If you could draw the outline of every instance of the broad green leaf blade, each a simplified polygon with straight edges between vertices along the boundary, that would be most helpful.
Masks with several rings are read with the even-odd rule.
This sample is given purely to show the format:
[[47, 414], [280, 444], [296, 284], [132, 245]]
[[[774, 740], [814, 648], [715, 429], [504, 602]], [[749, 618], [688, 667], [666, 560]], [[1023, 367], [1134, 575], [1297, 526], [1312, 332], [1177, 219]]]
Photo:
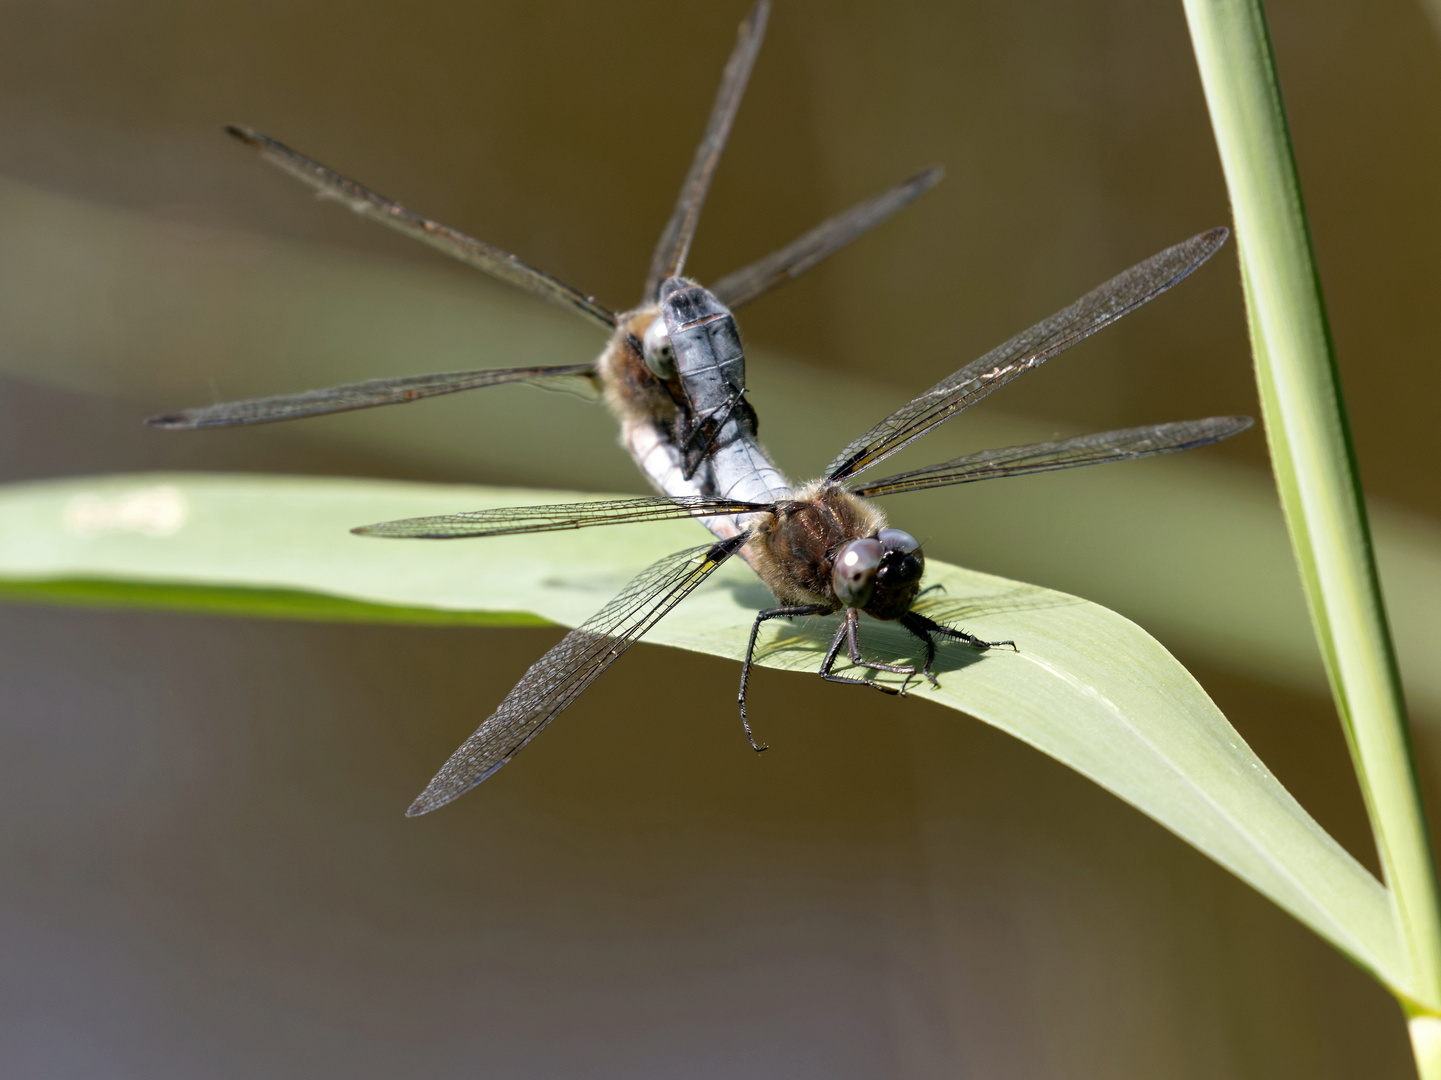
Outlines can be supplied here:
[[[0, 339], [0, 370], [26, 381], [133, 398], [133, 418], [221, 397], [259, 396], [389, 376], [496, 365], [540, 365], [590, 360], [602, 343], [589, 327], [484, 276], [450, 269], [448, 260], [357, 259], [333, 248], [213, 227], [200, 234], [180, 222], [79, 200], [0, 176]], [[1067, 589], [1137, 618], [1168, 642], [1250, 678], [1316, 693], [1329, 689], [1271, 477], [1202, 452], [1164, 462], [1040, 477], [897, 501], [909, 531], [928, 538], [929, 554]], [[303, 438], [440, 475], [486, 475], [535, 486], [642, 492], [644, 488], [607, 412], [567, 395], [504, 386], [478, 395], [453, 395], [402, 408], [368, 410], [306, 422]], [[816, 475], [832, 454], [834, 435], [862, 430], [910, 397], [905, 380], [877, 381], [814, 368], [751, 341], [747, 373], [770, 451], [796, 475]], [[1441, 526], [1379, 503], [1370, 518], [1413, 720], [1441, 724]], [[1004, 414], [998, 401], [928, 435], [915, 466], [986, 448], [1055, 438], [1054, 426]], [[1052, 526], [1067, 521], [1067, 543], [1054, 543]]]
[[[34, 599], [74, 600], [78, 594], [114, 602], [178, 606], [192, 589], [202, 611], [213, 592], [237, 599], [250, 594], [287, 598], [286, 615], [328, 618], [340, 603], [353, 619], [394, 609], [407, 622], [422, 612], [456, 623], [526, 613], [573, 627], [595, 612], [650, 560], [705, 539], [700, 525], [684, 522], [472, 541], [395, 541], [351, 536], [354, 524], [458, 510], [576, 500], [572, 493], [294, 477], [147, 475], [68, 480], [0, 488], [0, 585]], [[988, 637], [1015, 639], [1020, 652], [942, 647], [939, 690], [913, 687], [912, 694], [969, 713], [1041, 749], [1125, 799], [1260, 890], [1384, 981], [1404, 990], [1404, 966], [1389, 896], [1382, 886], [1315, 823], [1259, 761], [1188, 673], [1150, 635], [1119, 615], [1075, 597], [931, 561], [926, 583], [943, 585], [926, 606], [927, 614]], [[754, 611], [771, 596], [737, 559], [663, 621], [648, 641], [740, 658]], [[777, 627], [764, 640], [759, 662], [781, 669], [816, 670], [834, 621], [821, 619]], [[912, 644], [898, 627], [865, 621], [863, 645], [877, 659], [916, 658]], [[877, 698], [877, 712], [908, 705]], [[564, 720], [548, 738], [564, 737]]]

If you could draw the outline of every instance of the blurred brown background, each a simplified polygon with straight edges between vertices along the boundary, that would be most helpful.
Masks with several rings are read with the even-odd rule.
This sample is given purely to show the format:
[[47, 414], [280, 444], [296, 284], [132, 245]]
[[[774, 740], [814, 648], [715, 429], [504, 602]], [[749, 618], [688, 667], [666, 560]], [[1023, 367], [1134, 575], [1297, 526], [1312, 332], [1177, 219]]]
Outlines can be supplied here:
[[[0, 1075], [20, 1077], [636, 1076], [1405, 1077], [1411, 1070], [1400, 1015], [1381, 990], [1259, 897], [1105, 792], [977, 723], [919, 702], [882, 701], [802, 677], [760, 673], [755, 703], [773, 752], [756, 759], [735, 730], [733, 664], [657, 649], [637, 649], [512, 768], [444, 814], [409, 823], [400, 810], [558, 631], [340, 627], [14, 607], [0, 610], [0, 941]], [[185, 437], [140, 428], [147, 411], [389, 373], [577, 360], [598, 348], [584, 327], [306, 195], [219, 134], [225, 121], [250, 123], [427, 214], [483, 237], [620, 307], [631, 304], [703, 122], [743, 5], [5, 3], [0, 68], [0, 475], [9, 480], [146, 468], [277, 470], [638, 489], [603, 414], [554, 395], [466, 396], [378, 416]], [[1229, 215], [1179, 4], [1131, 2], [844, 5], [781, 0], [702, 223], [689, 269], [711, 279], [779, 245], [824, 216], [932, 161], [948, 167], [944, 184], [855, 248], [742, 313], [764, 431], [798, 473], [814, 470], [857, 431], [792, 395], [764, 397], [767, 365], [834, 395], [906, 397], [1122, 268]], [[1268, 7], [1365, 482], [1428, 568], [1441, 506], [1434, 353], [1441, 44], [1416, 4], [1286, 3]], [[1150, 528], [1158, 506], [1127, 478], [1017, 481], [1016, 493], [934, 493], [913, 503], [933, 553], [1108, 601], [1163, 637], [1303, 804], [1368, 866], [1375, 858], [1337, 724], [1306, 654], [1286, 671], [1262, 646], [1223, 647], [1274, 616], [1307, 651], [1294, 578], [1270, 573], [1277, 597], [1186, 624], [1187, 588], [1200, 608], [1249, 571], [1245, 544], [1162, 547], [1142, 588], [1124, 537]], [[972, 430], [1079, 430], [1256, 409], [1233, 254], [1227, 251], [1180, 290], [991, 401]], [[1181, 501], [1220, 489], [1264, 493], [1265, 443], [1258, 433], [1138, 476]], [[1125, 508], [1097, 522], [1079, 492]], [[1417, 729], [1427, 770], [1441, 750], [1426, 724]]]

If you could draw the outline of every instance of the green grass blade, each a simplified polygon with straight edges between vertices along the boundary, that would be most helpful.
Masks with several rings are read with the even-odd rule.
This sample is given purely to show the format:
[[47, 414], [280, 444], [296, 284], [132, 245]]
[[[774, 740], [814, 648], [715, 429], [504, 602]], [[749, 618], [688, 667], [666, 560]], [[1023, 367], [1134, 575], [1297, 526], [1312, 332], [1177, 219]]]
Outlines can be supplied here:
[[1441, 1008], [1441, 922], [1426, 827], [1417, 788], [1398, 674], [1381, 596], [1340, 386], [1263, 10], [1258, 0], [1186, 0], [1185, 8], [1231, 199], [1262, 406], [1280, 495], [1320, 646], [1373, 826], [1386, 882], [1392, 887], [1418, 1000], [1430, 1009]]
[[[0, 326], [5, 330], [0, 369], [22, 380], [129, 395], [128, 419], [212, 400], [328, 386], [365, 377], [465, 368], [486, 362], [522, 365], [586, 359], [600, 346], [590, 328], [489, 279], [410, 260], [356, 259], [334, 248], [267, 237], [259, 260], [252, 235], [216, 226], [202, 238], [144, 213], [89, 203], [0, 176]], [[928, 553], [1082, 594], [1142, 622], [1172, 647], [1259, 680], [1315, 692], [1327, 685], [1272, 477], [1228, 464], [1207, 451], [1155, 463], [1041, 476], [896, 502], [910, 532], [927, 537]], [[644, 487], [605, 410], [566, 395], [512, 387], [312, 421], [293, 430], [297, 439], [443, 476], [486, 475], [532, 486], [640, 492]], [[770, 451], [796, 475], [815, 475], [831, 456], [835, 434], [862, 430], [909, 398], [905, 379], [881, 381], [815, 368], [751, 342], [747, 374]], [[1441, 630], [1432, 614], [1441, 606], [1441, 526], [1373, 505], [1371, 522], [1414, 723], [1441, 724]], [[1056, 437], [1054, 424], [1008, 416], [989, 403], [927, 437], [922, 464], [986, 447], [1016, 445]], [[149, 433], [158, 452], [235, 437], [248, 444], [253, 433]], [[1052, 525], [1067, 521], [1067, 543], [1055, 543]], [[1228, 273], [1221, 259], [1202, 276]]]
[[[426, 611], [434, 621], [470, 622], [491, 612], [508, 619], [518, 612], [573, 627], [602, 606], [638, 569], [663, 554], [698, 543], [707, 534], [687, 521], [465, 542], [394, 541], [352, 536], [353, 524], [466, 509], [574, 500], [570, 493], [294, 477], [148, 475], [77, 479], [0, 488], [0, 589], [23, 590], [25, 599], [73, 602], [105, 583], [104, 602], [176, 607], [193, 598], [196, 611], [215, 611], [214, 597], [227, 598], [228, 610], [264, 613], [264, 603], [281, 604], [289, 617], [381, 617], [387, 607], [409, 622]], [[1021, 651], [944, 648], [938, 689], [916, 688], [914, 696], [969, 713], [1028, 742], [1114, 792], [1256, 887], [1388, 984], [1405, 986], [1405, 964], [1387, 891], [1311, 819], [1261, 763], [1185, 669], [1143, 629], [1107, 609], [1061, 593], [932, 561], [926, 581], [946, 588], [925, 607], [930, 616], [992, 638], [1014, 638]], [[755, 611], [771, 597], [744, 565], [735, 560], [662, 622], [647, 640], [739, 659]], [[816, 671], [835, 621], [824, 619], [770, 628], [758, 662], [776, 668]], [[878, 659], [915, 659], [914, 642], [898, 627], [865, 621], [863, 644]], [[877, 712], [912, 704], [876, 699]], [[756, 701], [752, 718], [764, 724], [764, 704]], [[548, 738], [564, 738], [563, 721]]]

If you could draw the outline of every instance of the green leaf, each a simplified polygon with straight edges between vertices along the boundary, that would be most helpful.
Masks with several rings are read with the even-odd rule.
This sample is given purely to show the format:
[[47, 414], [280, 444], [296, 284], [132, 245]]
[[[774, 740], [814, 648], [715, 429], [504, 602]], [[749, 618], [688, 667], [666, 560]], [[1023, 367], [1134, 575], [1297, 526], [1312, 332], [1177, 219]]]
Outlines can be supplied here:
[[[468, 368], [480, 363], [525, 365], [583, 361], [601, 348], [601, 335], [541, 302], [444, 260], [358, 258], [332, 247], [211, 227], [203, 235], [153, 215], [90, 203], [0, 176], [1, 369], [17, 378], [127, 397], [132, 418], [209, 401], [317, 388], [368, 377]], [[1258, 680], [1323, 694], [1328, 688], [1270, 473], [1238, 467], [1207, 451], [1115, 469], [1079, 470], [962, 489], [950, 497], [902, 499], [908, 531], [928, 537], [928, 552], [1086, 595], [1137, 619], [1177, 649]], [[459, 394], [395, 409], [374, 409], [306, 421], [292, 436], [436, 476], [483, 475], [530, 486], [642, 492], [646, 489], [605, 410], [566, 395], [509, 386], [483, 395]], [[834, 453], [836, 433], [854, 434], [911, 397], [906, 378], [864, 379], [747, 342], [748, 380], [770, 453], [796, 477], [815, 476]], [[1441, 526], [1385, 504], [1373, 507], [1371, 521], [1409, 701], [1419, 722], [1441, 723]], [[911, 464], [922, 465], [986, 447], [1011, 446], [1082, 432], [1005, 414], [998, 397], [927, 436]], [[257, 433], [151, 433], [156, 440], [247, 441]], [[1089, 365], [1084, 345], [1063, 362]], [[1066, 544], [1054, 542], [1055, 522], [1066, 522]], [[1202, 273], [1225, 275], [1224, 254]], [[1163, 303], [1189, 305], [1186, 289]]]
[[[99, 602], [311, 617], [473, 622], [537, 617], [573, 627], [599, 608], [647, 563], [708, 536], [695, 522], [674, 522], [466, 542], [395, 541], [352, 536], [349, 527], [392, 518], [585, 498], [572, 493], [295, 477], [148, 475], [65, 480], [0, 488], [0, 587], [28, 600]], [[926, 613], [990, 638], [1014, 638], [1020, 651], [943, 648], [939, 689], [913, 688], [912, 693], [977, 717], [1026, 741], [1117, 794], [1256, 887], [1388, 984], [1404, 987], [1404, 963], [1388, 892], [1312, 820], [1254, 755], [1190, 675], [1147, 632], [1117, 614], [1072, 596], [931, 561], [926, 583], [945, 587], [928, 598]], [[739, 659], [756, 609], [771, 597], [739, 560], [729, 564], [658, 626], [649, 641]], [[818, 668], [834, 619], [771, 625], [758, 657], [768, 667], [813, 671]], [[865, 621], [863, 645], [878, 659], [915, 659], [914, 643], [897, 626]]]

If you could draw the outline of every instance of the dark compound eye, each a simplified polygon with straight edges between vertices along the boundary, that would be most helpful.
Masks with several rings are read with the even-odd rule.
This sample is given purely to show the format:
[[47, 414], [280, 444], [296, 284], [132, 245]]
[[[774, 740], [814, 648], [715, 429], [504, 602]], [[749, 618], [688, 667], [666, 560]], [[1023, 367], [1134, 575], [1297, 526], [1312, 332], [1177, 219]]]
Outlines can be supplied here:
[[924, 572], [924, 559], [918, 550], [912, 553], [886, 552], [876, 575], [876, 580], [880, 589], [889, 594], [911, 585], [920, 580]]
[[910, 534], [896, 528], [884, 528], [878, 533], [877, 539], [885, 550], [889, 552], [893, 551], [905, 554], [911, 554], [919, 550], [919, 542]]
[[865, 611], [875, 617], [885, 619], [899, 619], [910, 607], [916, 597], [920, 581], [924, 574], [925, 561], [918, 542], [909, 534], [892, 528], [879, 531], [876, 541], [883, 552]]
[[669, 380], [676, 375], [675, 356], [666, 325], [662, 318], [655, 318], [647, 329], [643, 338], [643, 356], [648, 369], [661, 380]]
[[833, 565], [832, 576], [833, 588], [838, 599], [848, 607], [864, 607], [869, 601], [874, 587], [877, 570], [885, 550], [878, 539], [861, 539], [846, 544], [839, 553]]

